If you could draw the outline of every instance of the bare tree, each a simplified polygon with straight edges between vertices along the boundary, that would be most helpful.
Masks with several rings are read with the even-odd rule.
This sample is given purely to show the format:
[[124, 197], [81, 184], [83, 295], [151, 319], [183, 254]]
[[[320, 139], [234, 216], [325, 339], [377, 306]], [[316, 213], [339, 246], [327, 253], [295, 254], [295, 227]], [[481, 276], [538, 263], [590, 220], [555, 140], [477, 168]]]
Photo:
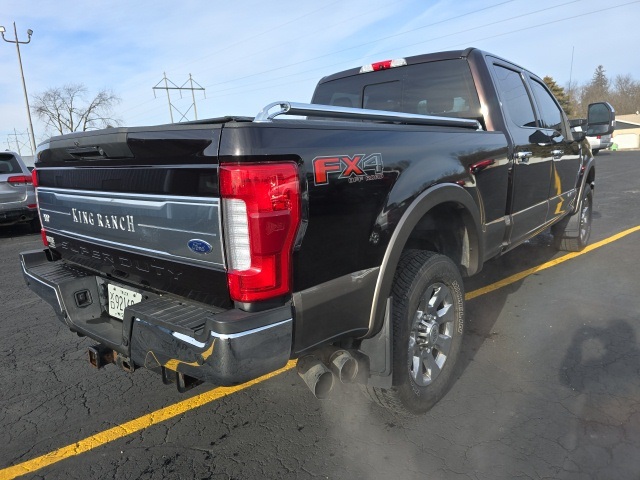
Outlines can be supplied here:
[[640, 82], [634, 80], [629, 74], [625, 75], [619, 75], [615, 77], [613, 91], [611, 97], [611, 102], [615, 109], [617, 114], [632, 114], [638, 112], [640, 109]]
[[120, 124], [119, 120], [112, 116], [113, 109], [121, 100], [117, 95], [106, 89], [100, 90], [94, 98], [88, 100], [88, 90], [83, 84], [68, 84], [62, 87], [51, 88], [32, 97], [32, 112], [49, 127], [61, 134], [98, 128], [103, 128]]

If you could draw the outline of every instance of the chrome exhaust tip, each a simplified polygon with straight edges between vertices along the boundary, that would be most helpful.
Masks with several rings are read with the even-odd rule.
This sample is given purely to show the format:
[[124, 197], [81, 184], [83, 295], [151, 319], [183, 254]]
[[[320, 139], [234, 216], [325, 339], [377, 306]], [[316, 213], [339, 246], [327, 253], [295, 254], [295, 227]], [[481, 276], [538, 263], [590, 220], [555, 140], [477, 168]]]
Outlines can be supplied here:
[[304, 381], [316, 398], [321, 399], [327, 398], [333, 387], [334, 379], [334, 374], [316, 357], [309, 354], [298, 359], [297, 364], [297, 370], [298, 374]]
[[341, 383], [353, 383], [358, 374], [359, 367], [358, 362], [347, 350], [337, 349], [328, 355], [328, 363], [329, 367], [336, 377], [340, 379]]

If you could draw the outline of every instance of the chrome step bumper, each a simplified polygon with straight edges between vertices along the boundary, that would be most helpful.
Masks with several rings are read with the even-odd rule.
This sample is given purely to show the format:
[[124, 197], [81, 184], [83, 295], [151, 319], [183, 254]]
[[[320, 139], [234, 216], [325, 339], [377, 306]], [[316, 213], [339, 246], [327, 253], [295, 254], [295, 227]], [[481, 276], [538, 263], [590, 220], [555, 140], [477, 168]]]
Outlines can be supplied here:
[[21, 263], [26, 283], [32, 290], [51, 305], [59, 319], [75, 332], [88, 336], [131, 360], [136, 367], [143, 367], [160, 372], [170, 370], [218, 385], [232, 385], [247, 381], [283, 367], [290, 358], [293, 332], [292, 310], [290, 306], [284, 306], [265, 311], [252, 313], [236, 309], [221, 310], [158, 295], [151, 292], [145, 292], [140, 303], [126, 307], [123, 320], [108, 316], [106, 286], [113, 280], [96, 275], [91, 271], [60, 260], [51, 262], [44, 250], [21, 252]]

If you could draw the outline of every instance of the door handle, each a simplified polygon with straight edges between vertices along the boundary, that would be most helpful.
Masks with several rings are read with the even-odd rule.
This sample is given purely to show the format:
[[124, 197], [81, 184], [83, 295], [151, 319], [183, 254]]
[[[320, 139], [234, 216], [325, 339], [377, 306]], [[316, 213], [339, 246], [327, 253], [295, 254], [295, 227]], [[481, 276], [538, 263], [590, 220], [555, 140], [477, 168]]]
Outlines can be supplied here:
[[515, 153], [515, 156], [519, 163], [527, 163], [529, 162], [529, 158], [532, 157], [533, 153], [529, 151], [521, 151]]
[[551, 152], [553, 159], [559, 159], [563, 156], [564, 152], [563, 150], [552, 150]]

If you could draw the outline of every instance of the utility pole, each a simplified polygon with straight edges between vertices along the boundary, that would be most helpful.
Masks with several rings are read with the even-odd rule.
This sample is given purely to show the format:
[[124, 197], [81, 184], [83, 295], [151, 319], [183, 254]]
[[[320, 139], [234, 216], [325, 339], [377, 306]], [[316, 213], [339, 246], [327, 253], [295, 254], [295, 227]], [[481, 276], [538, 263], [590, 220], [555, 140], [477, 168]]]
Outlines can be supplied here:
[[[155, 90], [166, 90], [171, 121], [171, 123], [174, 123], [173, 111], [175, 110], [181, 116], [177, 123], [183, 120], [188, 120], [187, 115], [192, 107], [194, 110], [195, 120], [198, 120], [195, 92], [197, 90], [202, 91], [206, 100], [205, 89], [194, 80], [193, 79], [191, 74], [189, 74], [189, 79], [179, 86], [169, 79], [167, 77], [165, 72], [161, 81], [152, 88], [154, 91], [154, 97], [157, 98], [156, 95]], [[178, 90], [180, 94], [180, 98], [182, 98], [182, 90], [190, 90], [192, 97], [192, 103], [189, 107], [186, 112], [182, 112], [172, 103], [170, 95], [170, 90]], [[160, 86], [163, 82], [165, 86]]]
[[26, 44], [30, 43], [33, 32], [31, 29], [27, 29], [28, 41], [19, 41], [15, 22], [13, 22], [15, 40], [7, 40], [5, 37], [5, 27], [0, 25], [0, 32], [4, 41], [8, 43], [15, 43], [17, 51], [22, 82], [28, 118], [30, 138], [32, 147], [32, 152], [36, 152], [36, 145], [33, 128], [28, 97], [22, 64], [19, 44]]

